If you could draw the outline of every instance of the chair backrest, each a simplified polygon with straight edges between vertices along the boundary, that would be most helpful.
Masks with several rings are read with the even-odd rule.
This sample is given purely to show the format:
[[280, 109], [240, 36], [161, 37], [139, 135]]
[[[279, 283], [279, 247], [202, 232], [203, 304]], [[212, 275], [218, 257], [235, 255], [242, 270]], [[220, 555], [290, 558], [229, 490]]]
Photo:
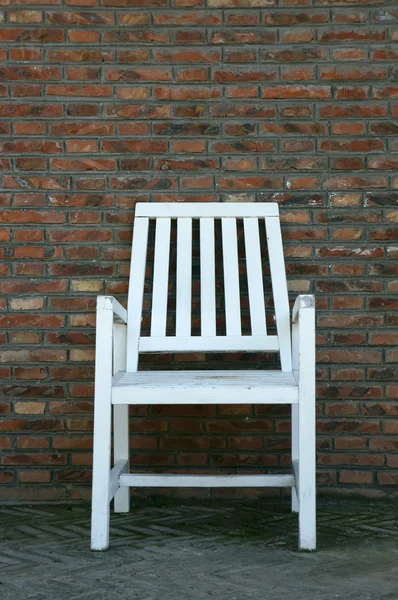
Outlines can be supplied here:
[[[134, 372], [137, 368], [139, 352], [229, 352], [233, 351], [280, 352], [282, 371], [291, 371], [291, 353], [289, 307], [278, 207], [277, 203], [207, 203], [138, 203], [136, 207], [133, 238], [128, 300], [128, 330], [127, 369]], [[149, 224], [151, 220], [156, 220], [153, 266], [151, 323], [149, 336], [141, 336], [142, 313], [147, 254]], [[200, 335], [192, 335], [191, 323], [192, 307], [192, 233], [194, 220], [199, 220], [200, 270]], [[216, 322], [215, 220], [221, 220], [222, 257], [225, 309], [225, 335], [217, 335]], [[251, 328], [251, 335], [242, 335], [241, 320], [241, 299], [239, 279], [237, 220], [243, 220], [244, 245]], [[277, 335], [267, 335], [260, 235], [261, 231], [266, 235], [276, 322]], [[171, 225], [173, 219], [177, 219], [176, 266], [176, 307], [174, 335], [166, 335], [167, 312], [169, 289], [169, 276]]]

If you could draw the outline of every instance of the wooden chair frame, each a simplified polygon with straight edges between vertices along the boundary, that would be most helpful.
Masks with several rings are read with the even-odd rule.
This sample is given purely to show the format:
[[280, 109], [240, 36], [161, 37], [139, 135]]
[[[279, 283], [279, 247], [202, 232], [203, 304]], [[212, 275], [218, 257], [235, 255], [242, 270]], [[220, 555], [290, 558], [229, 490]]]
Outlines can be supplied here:
[[[314, 550], [316, 546], [315, 451], [315, 318], [314, 295], [299, 295], [293, 307], [291, 325], [278, 210], [278, 204], [175, 204], [137, 204], [133, 240], [128, 303], [128, 313], [114, 297], [100, 296], [97, 300], [97, 323], [94, 413], [94, 437], [91, 550], [106, 550], [109, 544], [110, 501], [114, 499], [114, 512], [130, 512], [129, 487], [292, 487], [292, 511], [299, 513], [299, 549]], [[165, 404], [233, 403], [292, 404], [292, 473], [277, 475], [161, 475], [129, 473], [129, 404], [159, 404], [166, 397]], [[154, 352], [192, 351], [263, 351], [280, 353], [282, 371], [181, 372], [177, 378], [175, 372], [138, 372], [139, 353]], [[222, 223], [226, 320], [226, 336], [217, 336], [215, 324], [214, 243], [214, 221], [218, 217]], [[192, 218], [200, 218], [201, 270], [201, 336], [191, 336], [191, 278]], [[177, 218], [177, 246], [185, 251], [177, 253], [177, 285], [176, 336], [166, 336], [168, 253], [163, 250], [170, 242], [170, 221]], [[236, 218], [243, 218], [252, 336], [241, 335], [236, 226]], [[141, 321], [149, 218], [156, 219], [154, 271], [151, 329], [150, 336], [141, 337]], [[276, 336], [269, 336], [266, 331], [258, 222], [265, 219], [277, 332]], [[114, 465], [111, 470], [112, 406], [113, 410], [113, 443]]]

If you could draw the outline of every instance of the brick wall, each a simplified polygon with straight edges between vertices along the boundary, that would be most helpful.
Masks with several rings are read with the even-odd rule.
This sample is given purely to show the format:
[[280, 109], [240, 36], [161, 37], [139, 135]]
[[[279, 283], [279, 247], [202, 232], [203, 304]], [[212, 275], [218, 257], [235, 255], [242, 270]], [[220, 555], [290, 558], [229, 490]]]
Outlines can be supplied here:
[[[103, 292], [125, 301], [134, 206], [137, 201], [279, 201], [281, 209], [291, 297], [300, 292], [316, 292], [318, 309], [318, 463], [320, 488], [377, 495], [397, 490], [398, 478], [398, 410], [396, 376], [398, 325], [397, 235], [398, 163], [398, 8], [393, 0], [189, 0], [16, 0], [1, 0], [0, 55], [0, 146], [3, 187], [0, 197], [1, 285], [0, 324], [2, 395], [0, 499], [78, 499], [89, 495], [91, 452], [95, 295]], [[288, 465], [289, 412], [280, 407], [157, 407], [136, 411], [132, 417], [134, 464], [146, 468], [255, 469]], [[257, 357], [245, 357], [249, 367]]]

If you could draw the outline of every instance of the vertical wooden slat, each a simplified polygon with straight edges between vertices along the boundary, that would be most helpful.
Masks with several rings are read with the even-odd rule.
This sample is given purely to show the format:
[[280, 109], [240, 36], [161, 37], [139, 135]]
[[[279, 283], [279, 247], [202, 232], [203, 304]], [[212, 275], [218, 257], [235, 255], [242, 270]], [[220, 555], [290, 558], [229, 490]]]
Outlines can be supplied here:
[[288, 372], [292, 371], [290, 327], [290, 316], [286, 276], [281, 234], [280, 223], [278, 217], [265, 217], [266, 230], [272, 285], [277, 330], [280, 346], [280, 355], [282, 371]]
[[155, 245], [152, 299], [151, 326], [150, 336], [164, 337], [166, 333], [167, 309], [168, 292], [169, 270], [170, 242], [171, 218], [158, 218], [156, 222]]
[[260, 246], [258, 218], [244, 218], [244, 225], [245, 247], [249, 299], [251, 326], [251, 331], [252, 335], [266, 335], [266, 328], [263, 281]]
[[191, 313], [192, 305], [191, 301], [192, 287], [192, 218], [177, 218], [177, 270], [176, 311], [176, 336], [191, 336]]
[[224, 279], [225, 310], [226, 312], [226, 331], [227, 335], [241, 335], [240, 293], [239, 286], [238, 255], [236, 218], [222, 218], [222, 235], [223, 257]]
[[216, 300], [215, 277], [215, 251], [214, 228], [214, 219], [210, 218], [202, 218], [200, 221], [200, 274], [201, 296], [201, 336], [216, 336]]
[[144, 217], [140, 217], [135, 219], [132, 249], [132, 253], [129, 283], [128, 308], [127, 371], [133, 372], [137, 370], [138, 358], [138, 342], [140, 334], [143, 299], [144, 285], [147, 250], [149, 219]]

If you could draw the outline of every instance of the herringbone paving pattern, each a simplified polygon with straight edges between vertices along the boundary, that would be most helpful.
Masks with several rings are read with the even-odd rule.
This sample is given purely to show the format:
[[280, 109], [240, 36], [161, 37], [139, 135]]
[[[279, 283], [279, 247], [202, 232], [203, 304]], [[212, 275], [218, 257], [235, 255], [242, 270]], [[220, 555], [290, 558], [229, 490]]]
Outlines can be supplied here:
[[314, 553], [297, 553], [297, 517], [291, 514], [287, 502], [219, 500], [215, 501], [147, 500], [139, 499], [129, 515], [111, 515], [111, 547], [106, 553], [92, 553], [89, 549], [89, 507], [80, 505], [44, 506], [6, 506], [0, 509], [0, 600], [111, 600], [115, 599], [154, 600], [216, 599], [225, 600], [265, 599], [278, 600], [331, 600], [335, 598], [351, 600], [398, 600], [398, 506], [396, 502], [388, 502], [320, 500], [318, 514], [318, 551]]

